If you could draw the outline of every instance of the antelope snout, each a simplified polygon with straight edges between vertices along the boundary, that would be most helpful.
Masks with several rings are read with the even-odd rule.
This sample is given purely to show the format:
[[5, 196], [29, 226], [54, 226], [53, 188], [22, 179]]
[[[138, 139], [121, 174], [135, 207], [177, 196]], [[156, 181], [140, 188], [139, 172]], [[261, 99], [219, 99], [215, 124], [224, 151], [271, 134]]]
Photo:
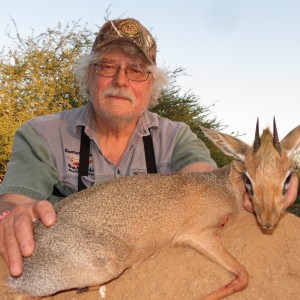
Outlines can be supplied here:
[[274, 226], [274, 224], [266, 223], [267, 224], [262, 224], [262, 228], [266, 230], [273, 230]]
[[269, 231], [273, 230], [278, 222], [280, 217], [281, 212], [276, 210], [268, 211], [270, 210], [264, 210], [262, 209], [258, 212], [256, 212], [257, 219], [263, 229]]
[[271, 214], [267, 212], [265, 212], [261, 215], [260, 219], [260, 223], [263, 229], [268, 230], [268, 231], [273, 230], [278, 222], [280, 216], [280, 212], [272, 212]]

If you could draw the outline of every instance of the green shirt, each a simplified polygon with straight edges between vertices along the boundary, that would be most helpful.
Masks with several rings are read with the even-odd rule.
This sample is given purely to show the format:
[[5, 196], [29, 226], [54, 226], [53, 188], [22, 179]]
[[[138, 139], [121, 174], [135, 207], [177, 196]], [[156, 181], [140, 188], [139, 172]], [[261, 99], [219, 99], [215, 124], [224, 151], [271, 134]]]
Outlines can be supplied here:
[[92, 107], [90, 103], [85, 106], [55, 114], [42, 116], [32, 119], [17, 130], [14, 139], [12, 155], [4, 180], [0, 187], [0, 195], [6, 193], [18, 193], [37, 200], [48, 199], [53, 202], [60, 199], [52, 195], [54, 184], [65, 195], [69, 195], [77, 191], [79, 154], [80, 146], [80, 135], [82, 126], [85, 126], [85, 131], [91, 140], [90, 148], [89, 171], [88, 176], [83, 176], [82, 180], [87, 187], [121, 176], [135, 175], [147, 173], [143, 142], [142, 137], [151, 133], [152, 137], [156, 163], [158, 173], [168, 173], [177, 172], [192, 162], [206, 162], [216, 165], [210, 157], [209, 151], [202, 141], [195, 135], [185, 123], [171, 121], [165, 118], [161, 118], [157, 114], [146, 111], [139, 117], [136, 129], [118, 165], [111, 163], [102, 154], [94, 139], [95, 133], [91, 120], [91, 113]]

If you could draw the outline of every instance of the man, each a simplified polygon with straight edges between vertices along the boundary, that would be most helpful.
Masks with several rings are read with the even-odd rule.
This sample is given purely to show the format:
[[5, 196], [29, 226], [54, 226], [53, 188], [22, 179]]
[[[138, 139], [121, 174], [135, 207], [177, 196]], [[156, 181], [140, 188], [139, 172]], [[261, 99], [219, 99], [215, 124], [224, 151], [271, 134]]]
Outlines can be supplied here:
[[[1, 197], [0, 212], [5, 212], [0, 223], [0, 251], [6, 262], [12, 275], [16, 276], [22, 273], [22, 256], [30, 256], [34, 248], [32, 229], [34, 220], [39, 219], [47, 226], [54, 224], [56, 218], [52, 203], [83, 188], [117, 177], [150, 172], [167, 173], [175, 172], [206, 171], [214, 169], [215, 165], [203, 143], [192, 133], [187, 125], [161, 118], [146, 110], [151, 105], [155, 105], [160, 91], [166, 83], [166, 76], [156, 65], [156, 44], [152, 36], [137, 20], [126, 19], [106, 22], [97, 36], [90, 54], [81, 61], [76, 70], [76, 74], [81, 88], [90, 102], [86, 106], [52, 115], [35, 118], [26, 123], [16, 132], [11, 160], [8, 165], [7, 172], [0, 190]], [[79, 175], [80, 162], [86, 160], [85, 173]], [[84, 148], [89, 148], [87, 155], [83, 159], [80, 155]], [[150, 143], [143, 137], [151, 137]], [[150, 153], [145, 156], [145, 149]], [[149, 166], [145, 163], [150, 160]]]
[[[55, 224], [56, 217], [52, 204], [69, 195], [82, 189], [120, 176], [137, 175], [143, 173], [201, 172], [213, 170], [216, 166], [203, 142], [199, 140], [186, 124], [168, 120], [149, 112], [147, 108], [156, 104], [160, 92], [166, 83], [166, 77], [156, 65], [156, 43], [146, 28], [134, 19], [106, 21], [97, 35], [90, 54], [83, 58], [75, 70], [81, 89], [89, 101], [86, 106], [52, 115], [37, 117], [26, 123], [16, 132], [11, 160], [8, 165], [6, 175], [0, 190], [0, 252], [9, 267], [10, 275], [17, 276], [22, 273], [22, 256], [30, 256], [34, 250], [33, 222], [39, 218], [46, 227]], [[251, 211], [251, 203], [246, 201], [246, 205]]]

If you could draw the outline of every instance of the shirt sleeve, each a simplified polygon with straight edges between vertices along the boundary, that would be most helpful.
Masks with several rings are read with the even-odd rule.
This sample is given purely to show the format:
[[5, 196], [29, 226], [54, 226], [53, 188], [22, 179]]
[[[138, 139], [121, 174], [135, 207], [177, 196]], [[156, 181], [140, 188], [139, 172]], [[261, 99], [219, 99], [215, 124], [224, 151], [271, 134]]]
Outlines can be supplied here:
[[26, 123], [15, 132], [11, 159], [8, 164], [6, 173], [3, 182], [0, 187], [0, 195], [6, 193], [15, 193], [24, 195], [37, 200], [48, 199], [53, 190], [53, 185], [57, 183], [59, 179], [59, 175], [54, 165], [51, 161], [47, 147], [34, 128], [30, 123]]
[[183, 126], [180, 130], [177, 136], [175, 145], [171, 160], [171, 168], [173, 172], [178, 172], [186, 166], [194, 162], [206, 162], [216, 166], [215, 162], [210, 156], [209, 149], [205, 145], [191, 130], [189, 126]]

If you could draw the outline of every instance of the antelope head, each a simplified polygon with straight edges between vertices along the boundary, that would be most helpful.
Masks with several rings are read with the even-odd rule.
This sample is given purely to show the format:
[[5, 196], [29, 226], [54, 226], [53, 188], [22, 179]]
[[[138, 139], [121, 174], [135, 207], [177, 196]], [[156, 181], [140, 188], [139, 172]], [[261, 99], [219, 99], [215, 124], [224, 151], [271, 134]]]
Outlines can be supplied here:
[[283, 210], [285, 200], [286, 192], [289, 186], [291, 175], [293, 171], [289, 159], [293, 152], [300, 147], [300, 125], [295, 128], [291, 131], [279, 142], [278, 134], [275, 119], [274, 117], [273, 126], [273, 135], [269, 128], [265, 129], [260, 137], [259, 132], [259, 124], [257, 119], [255, 137], [253, 146], [250, 146], [238, 139], [229, 135], [201, 127], [205, 135], [225, 154], [235, 158], [233, 165], [236, 170], [243, 176], [246, 188], [251, 198], [256, 216], [263, 229], [273, 229], [276, 225]]

